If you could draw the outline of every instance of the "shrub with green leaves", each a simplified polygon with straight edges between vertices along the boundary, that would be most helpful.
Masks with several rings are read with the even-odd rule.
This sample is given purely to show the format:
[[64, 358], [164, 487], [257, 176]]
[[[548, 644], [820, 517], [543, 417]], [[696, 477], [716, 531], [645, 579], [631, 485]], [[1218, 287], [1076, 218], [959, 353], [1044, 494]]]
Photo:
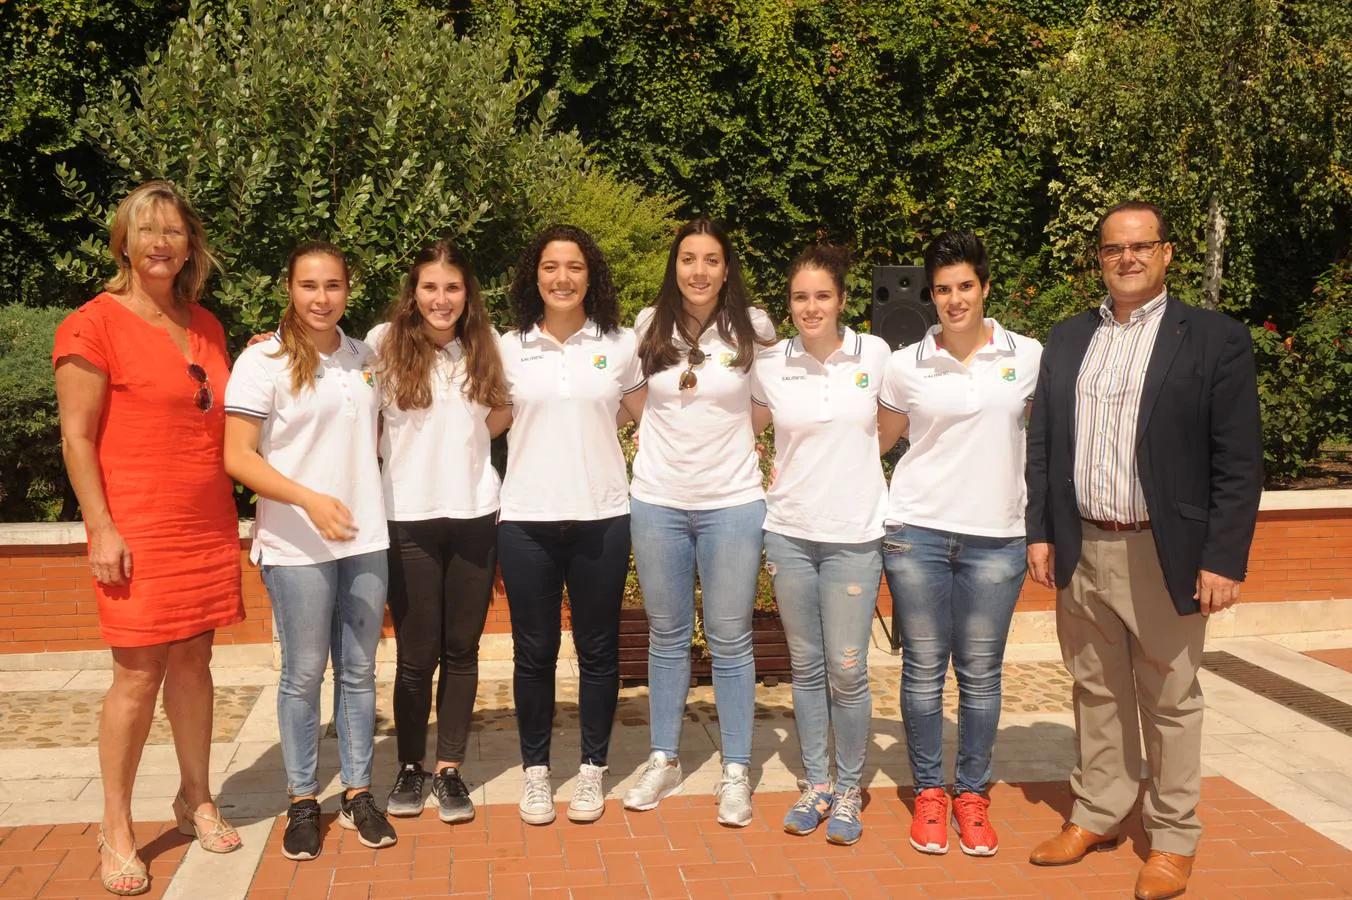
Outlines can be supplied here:
[[[234, 340], [275, 325], [283, 305], [283, 266], [290, 247], [307, 238], [328, 238], [348, 252], [357, 276], [348, 316], [359, 333], [393, 296], [407, 261], [423, 241], [448, 236], [469, 249], [487, 277], [503, 272], [547, 210], [557, 208], [560, 186], [578, 177], [586, 162], [577, 138], [552, 129], [556, 96], [544, 92], [532, 106], [524, 103], [533, 85], [511, 72], [511, 36], [486, 32], [464, 40], [430, 10], [399, 10], [377, 0], [332, 0], [321, 5], [300, 0], [243, 0], [194, 6], [130, 86], [116, 85], [108, 102], [85, 110], [77, 127], [118, 172], [123, 190], [154, 177], [178, 183], [200, 213], [226, 271], [210, 285], [208, 301]], [[100, 233], [60, 260], [66, 272], [93, 289], [111, 268]], [[92, 223], [105, 224], [117, 197], [93, 197], [78, 172], [61, 169], [63, 185]]]
[[1345, 437], [1352, 426], [1352, 349], [1352, 262], [1333, 266], [1320, 281], [1299, 325], [1285, 336], [1272, 321], [1252, 329], [1258, 368], [1258, 386], [1262, 415], [1266, 476], [1271, 484], [1301, 476], [1317, 456], [1322, 445], [1331, 439]]
[[65, 483], [51, 352], [57, 327], [69, 310], [62, 309], [37, 309], [16, 305], [0, 306], [0, 461], [0, 521], [42, 521], [55, 519], [62, 510]]

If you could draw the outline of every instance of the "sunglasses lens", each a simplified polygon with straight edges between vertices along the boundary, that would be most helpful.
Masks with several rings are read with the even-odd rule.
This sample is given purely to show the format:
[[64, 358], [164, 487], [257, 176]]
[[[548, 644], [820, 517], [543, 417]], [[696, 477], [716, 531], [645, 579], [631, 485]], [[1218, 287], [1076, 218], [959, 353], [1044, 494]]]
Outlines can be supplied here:
[[688, 357], [688, 361], [692, 367], [702, 364], [705, 360], [705, 354], [699, 347], [695, 347], [690, 350]]
[[207, 380], [207, 372], [199, 365], [194, 363], [188, 365], [187, 370], [189, 375], [200, 384], [205, 384]]
[[680, 375], [679, 386], [679, 390], [693, 389], [697, 384], [697, 376], [692, 370], [688, 369]]
[[204, 412], [209, 411], [213, 403], [213, 396], [209, 386], [203, 384], [196, 393], [194, 398], [194, 402], [199, 411]]

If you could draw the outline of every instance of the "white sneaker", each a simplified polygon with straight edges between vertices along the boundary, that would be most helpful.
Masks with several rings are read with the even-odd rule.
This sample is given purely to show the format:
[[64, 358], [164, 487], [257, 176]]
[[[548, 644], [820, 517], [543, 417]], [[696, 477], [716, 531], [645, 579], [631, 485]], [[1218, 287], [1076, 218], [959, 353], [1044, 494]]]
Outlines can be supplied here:
[[721, 824], [736, 827], [743, 827], [750, 823], [753, 816], [751, 801], [751, 789], [748, 766], [741, 764], [725, 764], [723, 768], [723, 779], [715, 790], [719, 801], [717, 821]]
[[525, 782], [519, 808], [521, 819], [528, 824], [543, 825], [553, 822], [556, 817], [548, 766], [530, 766], [525, 769]]
[[605, 792], [602, 778], [608, 768], [584, 763], [580, 767], [574, 792], [567, 811], [568, 818], [575, 822], [593, 822], [600, 818], [604, 811]]
[[680, 793], [682, 777], [681, 767], [678, 759], [668, 759], [661, 751], [654, 751], [641, 769], [638, 783], [626, 792], [623, 798], [623, 804], [626, 809], [640, 811], [654, 809], [661, 800], [668, 796]]

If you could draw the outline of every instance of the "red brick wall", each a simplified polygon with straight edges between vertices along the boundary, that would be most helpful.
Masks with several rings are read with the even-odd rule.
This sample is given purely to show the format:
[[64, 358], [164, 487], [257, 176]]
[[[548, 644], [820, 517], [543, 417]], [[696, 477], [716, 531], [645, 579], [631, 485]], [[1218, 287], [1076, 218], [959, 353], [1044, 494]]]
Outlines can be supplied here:
[[[103, 649], [83, 544], [58, 546], [0, 545], [0, 653], [17, 653]], [[1333, 510], [1261, 512], [1243, 596], [1245, 602], [1352, 599], [1352, 510]], [[247, 542], [241, 542], [247, 621], [217, 633], [218, 644], [262, 643], [272, 640], [270, 604], [257, 569], [247, 561]], [[1019, 611], [1050, 610], [1054, 605], [1054, 593], [1028, 581], [1019, 599]], [[508, 633], [511, 628], [506, 599], [498, 588], [489, 611], [486, 633]], [[885, 614], [890, 612], [890, 598], [883, 584], [879, 604]], [[392, 634], [387, 615], [385, 634]]]

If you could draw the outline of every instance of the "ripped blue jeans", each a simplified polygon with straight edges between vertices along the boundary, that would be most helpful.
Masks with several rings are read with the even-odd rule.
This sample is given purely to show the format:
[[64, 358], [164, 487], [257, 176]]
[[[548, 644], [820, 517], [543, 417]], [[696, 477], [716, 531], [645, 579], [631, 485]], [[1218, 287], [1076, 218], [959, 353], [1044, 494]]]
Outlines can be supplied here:
[[881, 573], [880, 540], [854, 544], [820, 542], [766, 532], [764, 544], [791, 660], [794, 714], [806, 778], [813, 784], [829, 784], [828, 738], [834, 737], [838, 791], [860, 786], [871, 725], [872, 706], [868, 678], [868, 650]]
[[984, 792], [990, 779], [992, 752], [1000, 718], [1003, 657], [1013, 612], [1026, 573], [1026, 543], [1024, 538], [992, 538], [944, 532], [916, 526], [903, 526], [884, 537], [883, 565], [896, 610], [903, 645], [902, 708], [909, 758], [916, 792], [945, 785], [942, 747], [943, 725], [943, 687], [951, 655], [958, 686], [958, 748], [953, 793]]

